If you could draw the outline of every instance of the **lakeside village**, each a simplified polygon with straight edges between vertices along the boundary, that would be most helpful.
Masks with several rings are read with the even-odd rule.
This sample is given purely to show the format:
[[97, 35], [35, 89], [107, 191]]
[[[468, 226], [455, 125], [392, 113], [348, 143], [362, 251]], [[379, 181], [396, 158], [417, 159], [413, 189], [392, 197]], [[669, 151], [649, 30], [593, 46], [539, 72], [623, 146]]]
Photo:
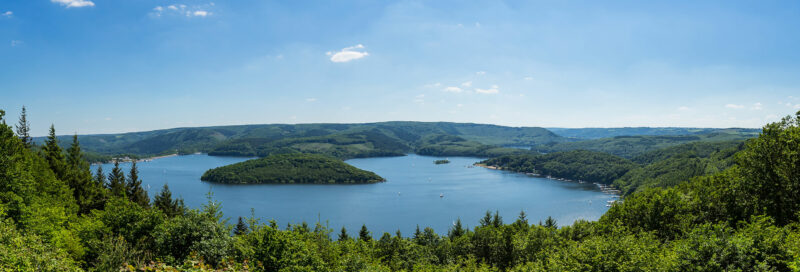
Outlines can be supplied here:
[[[611, 195], [613, 199], [608, 201], [606, 206], [609, 207], [613, 204], [618, 202], [622, 202], [621, 198], [621, 191], [612, 185], [607, 185], [595, 182], [593, 184], [597, 186], [603, 193]], [[539, 177], [554, 180], [566, 182], [576, 182], [581, 184], [590, 183], [582, 180], [574, 180], [563, 178], [554, 177], [550, 175], [544, 176], [540, 174], [532, 172], [523, 173], [523, 174], [534, 177]], [[477, 163], [473, 165], [485, 168], [495, 170], [506, 170], [501, 167], [497, 166], [493, 166], [482, 164]]]

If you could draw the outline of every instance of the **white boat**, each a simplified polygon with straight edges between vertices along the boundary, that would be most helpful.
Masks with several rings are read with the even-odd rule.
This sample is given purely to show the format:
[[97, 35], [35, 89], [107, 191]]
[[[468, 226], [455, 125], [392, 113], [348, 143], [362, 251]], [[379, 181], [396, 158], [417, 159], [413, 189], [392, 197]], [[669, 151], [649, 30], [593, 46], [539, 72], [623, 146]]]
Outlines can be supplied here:
[[443, 198], [444, 197], [443, 192], [441, 195], [440, 193], [440, 198]]

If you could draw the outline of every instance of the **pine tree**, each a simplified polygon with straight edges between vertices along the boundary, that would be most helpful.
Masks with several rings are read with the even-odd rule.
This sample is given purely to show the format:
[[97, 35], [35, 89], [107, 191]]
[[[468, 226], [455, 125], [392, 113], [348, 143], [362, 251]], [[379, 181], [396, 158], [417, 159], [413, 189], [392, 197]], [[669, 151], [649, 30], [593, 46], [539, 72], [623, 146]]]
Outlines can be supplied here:
[[519, 216], [517, 220], [514, 223], [515, 226], [519, 229], [528, 229], [526, 228], [530, 226], [529, 225], [526, 213], [524, 211], [521, 211]]
[[493, 217], [492, 222], [492, 226], [497, 227], [501, 227], [503, 224], [502, 216], [499, 215], [499, 211], [496, 211]]
[[104, 173], [101, 165], [98, 165], [95, 176], [94, 177], [95, 183], [101, 186], [105, 186], [106, 182], [106, 177]]
[[148, 207], [150, 200], [148, 196], [147, 192], [142, 186], [142, 182], [138, 176], [139, 171], [135, 160], [132, 164], [128, 177], [128, 181], [126, 184], [126, 193], [129, 198], [132, 202], [136, 203], [144, 207]]
[[87, 213], [93, 209], [100, 209], [104, 204], [103, 190], [102, 186], [98, 186], [93, 180], [89, 165], [84, 159], [76, 134], [73, 137], [73, 141], [71, 145], [67, 150], [66, 164], [67, 168], [66, 179], [67, 183], [73, 190], [74, 197], [79, 205], [79, 212], [83, 214]]
[[463, 227], [460, 218], [458, 218], [454, 225], [448, 232], [448, 237], [452, 240], [453, 240], [458, 237], [463, 236], [466, 232], [466, 231]]
[[339, 235], [338, 236], [338, 241], [342, 241], [349, 240], [350, 238], [345, 227], [343, 226], [341, 230]]
[[27, 115], [25, 106], [23, 106], [22, 109], [18, 124], [17, 123], [16, 130], [17, 136], [18, 136], [26, 148], [30, 149], [33, 145], [32, 139], [30, 135], [30, 124], [27, 119]]
[[234, 234], [236, 235], [240, 235], [247, 234], [248, 232], [248, 227], [245, 223], [242, 217], [241, 216], [238, 218], [238, 222], [235, 228], [234, 229]]
[[479, 221], [480, 225], [484, 227], [488, 226], [492, 224], [492, 216], [490, 211], [488, 210], [487, 210], [484, 217]]
[[420, 230], [419, 225], [416, 225], [416, 228], [412, 239], [415, 243], [420, 244], [422, 237], [422, 233]]
[[362, 227], [359, 232], [359, 239], [362, 241], [366, 241], [368, 242], [372, 240], [372, 238], [371, 234], [365, 225], [362, 225]]
[[118, 197], [125, 197], [126, 193], [125, 186], [125, 178], [124, 174], [122, 170], [119, 166], [119, 161], [115, 159], [114, 166], [111, 172], [108, 176], [108, 187], [111, 191], [111, 195]]
[[58, 179], [64, 180], [66, 175], [66, 164], [62, 148], [58, 145], [58, 140], [55, 133], [54, 125], [51, 125], [48, 137], [46, 141], [45, 140], [45, 145], [42, 149], [46, 160], [51, 169], [55, 174]]
[[544, 227], [549, 228], [558, 228], [556, 220], [554, 219], [550, 216], [549, 215], [545, 221], [544, 226]]
[[160, 210], [169, 217], [174, 217], [182, 214], [185, 210], [183, 199], [179, 198], [173, 200], [171, 192], [167, 184], [165, 183], [160, 193], [156, 195], [153, 202], [153, 206]]

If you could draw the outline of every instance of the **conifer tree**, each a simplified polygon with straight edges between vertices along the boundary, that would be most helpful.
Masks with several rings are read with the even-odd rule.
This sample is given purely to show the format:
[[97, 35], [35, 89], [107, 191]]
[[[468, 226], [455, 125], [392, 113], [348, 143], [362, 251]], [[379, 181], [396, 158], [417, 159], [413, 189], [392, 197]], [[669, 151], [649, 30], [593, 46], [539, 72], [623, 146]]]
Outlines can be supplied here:
[[501, 227], [503, 224], [502, 216], [499, 215], [499, 211], [496, 211], [493, 217], [492, 222], [492, 226], [497, 227]]
[[370, 232], [365, 225], [362, 225], [362, 227], [359, 232], [359, 239], [362, 241], [366, 241], [368, 242], [372, 240], [372, 237]]
[[98, 165], [94, 179], [95, 183], [101, 186], [105, 186], [106, 184], [106, 177], [104, 173], [101, 165]]
[[51, 125], [47, 139], [45, 142], [45, 146], [42, 148], [44, 156], [49, 165], [51, 169], [55, 174], [58, 179], [64, 180], [66, 175], [66, 164], [62, 148], [59, 146], [57, 137], [56, 137], [54, 125]]
[[165, 183], [160, 193], [156, 195], [153, 202], [153, 206], [165, 213], [169, 217], [174, 217], [183, 214], [185, 207], [183, 199], [179, 198], [173, 200], [172, 197], [171, 192], [167, 184]]
[[521, 230], [528, 229], [526, 228], [530, 226], [529, 225], [526, 213], [525, 214], [524, 210], [520, 212], [518, 219], [514, 222], [514, 226], [515, 226], [519, 229], [523, 229]]
[[484, 217], [480, 219], [479, 224], [484, 227], [488, 226], [492, 224], [492, 216], [490, 211], [488, 210], [487, 210]]
[[114, 166], [111, 171], [111, 172], [108, 176], [108, 187], [110, 190], [112, 195], [118, 197], [125, 197], [126, 193], [125, 186], [125, 178], [124, 174], [122, 170], [119, 166], [119, 161], [115, 159]]
[[238, 222], [235, 228], [234, 229], [234, 234], [237, 235], [242, 235], [247, 233], [248, 231], [248, 227], [241, 216], [239, 217], [238, 218]]
[[25, 106], [23, 106], [20, 116], [19, 121], [16, 127], [16, 131], [17, 135], [20, 139], [25, 147], [29, 149], [32, 147], [33, 143], [32, 138], [30, 135], [30, 124], [27, 119], [27, 115]]
[[452, 240], [459, 237], [465, 235], [466, 231], [463, 227], [460, 218], [458, 218], [454, 225], [448, 232], [448, 237]]
[[544, 227], [551, 228], [558, 228], [556, 220], [554, 219], [550, 216], [549, 215], [545, 221], [544, 226]]
[[343, 226], [341, 229], [340, 234], [338, 236], [338, 241], [342, 241], [349, 240], [350, 238], [345, 227]]
[[84, 214], [93, 209], [100, 209], [104, 205], [103, 196], [103, 188], [95, 183], [92, 176], [89, 165], [84, 159], [76, 134], [73, 137], [73, 141], [71, 145], [67, 150], [66, 162], [67, 170], [66, 178], [67, 183], [73, 190], [74, 197], [79, 205], [79, 213]]
[[126, 185], [126, 193], [131, 201], [145, 207], [149, 206], [149, 198], [146, 190], [142, 186], [142, 182], [138, 176], [139, 171], [135, 160], [132, 164], [128, 177], [128, 181]]
[[420, 244], [421, 242], [422, 237], [422, 233], [420, 230], [419, 225], [416, 225], [416, 228], [412, 239], [415, 243]]

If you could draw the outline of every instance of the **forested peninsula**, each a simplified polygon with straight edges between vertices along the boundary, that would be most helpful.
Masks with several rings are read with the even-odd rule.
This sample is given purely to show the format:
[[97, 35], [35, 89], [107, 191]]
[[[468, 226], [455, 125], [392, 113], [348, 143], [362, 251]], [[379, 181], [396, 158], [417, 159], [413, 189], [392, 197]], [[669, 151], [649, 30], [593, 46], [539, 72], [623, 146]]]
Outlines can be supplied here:
[[246, 161], [216, 168], [206, 171], [200, 179], [204, 181], [232, 184], [361, 184], [382, 182], [386, 180], [372, 172], [359, 169], [335, 158], [317, 154], [280, 154]]

